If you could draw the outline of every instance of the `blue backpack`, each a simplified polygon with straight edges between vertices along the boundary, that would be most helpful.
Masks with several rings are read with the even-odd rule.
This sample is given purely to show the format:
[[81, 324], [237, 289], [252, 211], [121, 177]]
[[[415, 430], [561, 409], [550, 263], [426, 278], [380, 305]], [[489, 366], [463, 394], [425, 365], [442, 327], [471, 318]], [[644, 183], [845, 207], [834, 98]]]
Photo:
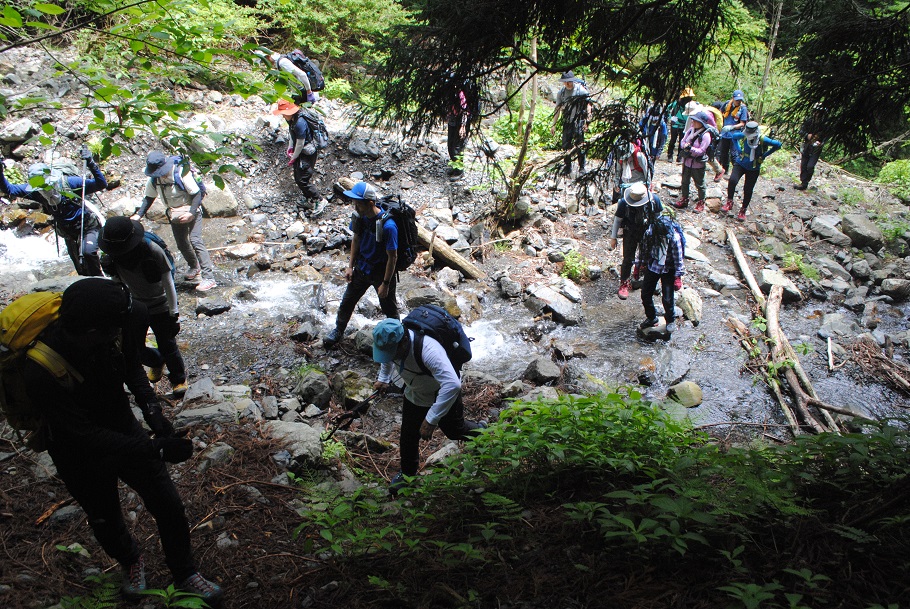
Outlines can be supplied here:
[[196, 182], [199, 188], [200, 193], [203, 199], [208, 193], [203, 180], [197, 179], [195, 174], [189, 164], [189, 161], [182, 156], [178, 155], [174, 157], [173, 172], [173, 176], [174, 182], [181, 190], [186, 191], [186, 187], [182, 178], [182, 169], [185, 163], [189, 173]]
[[461, 324], [444, 309], [434, 305], [423, 305], [413, 310], [402, 322], [405, 328], [413, 330], [415, 334], [414, 355], [418, 365], [425, 374], [430, 375], [430, 371], [426, 368], [422, 356], [424, 336], [430, 336], [442, 345], [456, 373], [460, 376], [463, 365], [472, 359], [472, 353], [470, 344], [471, 340], [465, 333]]

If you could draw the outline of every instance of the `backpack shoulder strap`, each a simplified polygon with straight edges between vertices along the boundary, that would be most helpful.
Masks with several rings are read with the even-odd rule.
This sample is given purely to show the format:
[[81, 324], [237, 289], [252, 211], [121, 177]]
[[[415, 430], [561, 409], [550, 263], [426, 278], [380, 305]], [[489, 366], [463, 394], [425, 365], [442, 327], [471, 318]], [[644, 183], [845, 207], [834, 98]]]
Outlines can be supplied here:
[[426, 366], [422, 355], [424, 344], [424, 333], [418, 329], [414, 329], [415, 338], [412, 345], [415, 361], [417, 362], [418, 366], [425, 375], [431, 376], [432, 374]]
[[37, 341], [32, 348], [26, 352], [26, 356], [40, 365], [48, 371], [55, 379], [59, 383], [67, 389], [72, 390], [76, 383], [81, 383], [84, 379], [80, 373], [65, 359], [61, 355], [41, 341]]

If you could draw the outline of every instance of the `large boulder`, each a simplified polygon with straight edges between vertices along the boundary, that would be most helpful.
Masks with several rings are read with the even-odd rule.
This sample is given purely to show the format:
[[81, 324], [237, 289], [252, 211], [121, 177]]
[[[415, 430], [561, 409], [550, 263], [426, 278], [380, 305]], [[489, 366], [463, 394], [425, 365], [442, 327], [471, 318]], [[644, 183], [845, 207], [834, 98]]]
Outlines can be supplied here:
[[537, 283], [528, 288], [529, 297], [524, 304], [537, 315], [544, 313], [551, 313], [553, 321], [569, 326], [577, 325], [580, 321], [582, 316], [580, 308], [547, 284]]
[[910, 295], [910, 280], [898, 278], [888, 278], [883, 281], [880, 288], [883, 293], [898, 301], [906, 300]]
[[23, 118], [15, 121], [0, 128], [0, 141], [12, 144], [17, 144], [26, 141], [30, 135], [38, 131], [38, 126], [33, 122], [27, 118]]
[[841, 247], [847, 247], [851, 245], [851, 239], [837, 228], [841, 221], [838, 216], [826, 215], [820, 215], [813, 218], [810, 224], [810, 229], [819, 236], [836, 246]]
[[212, 183], [206, 183], [207, 194], [203, 202], [204, 211], [211, 217], [232, 217], [237, 215], [239, 205], [237, 200], [230, 187], [231, 186], [225, 185], [223, 190], [218, 188]]
[[684, 286], [677, 295], [676, 304], [682, 311], [684, 316], [692, 322], [693, 326], [698, 326], [702, 317], [703, 306], [701, 297], [696, 290], [688, 286]]
[[853, 246], [859, 248], [870, 247], [876, 251], [882, 247], [884, 243], [884, 237], [881, 230], [866, 214], [860, 213], [846, 214], [842, 220], [841, 227], [842, 231], [850, 238]]
[[769, 294], [773, 286], [780, 285], [783, 289], [783, 302], [788, 303], [797, 302], [803, 299], [803, 295], [793, 282], [779, 270], [765, 268], [760, 271], [758, 280], [762, 293]]
[[323, 444], [321, 440], [321, 433], [306, 423], [278, 421], [271, 421], [266, 425], [266, 429], [274, 438], [282, 440], [286, 443], [286, 448], [295, 462], [310, 465], [319, 463], [323, 453]]
[[298, 397], [303, 404], [313, 404], [320, 408], [324, 408], [329, 404], [332, 394], [331, 388], [328, 378], [325, 373], [315, 369], [309, 369], [302, 374], [298, 383], [294, 390], [294, 394]]
[[536, 358], [531, 362], [523, 373], [522, 378], [529, 380], [539, 385], [553, 382], [559, 379], [561, 372], [560, 368], [553, 361], [548, 358], [542, 356]]

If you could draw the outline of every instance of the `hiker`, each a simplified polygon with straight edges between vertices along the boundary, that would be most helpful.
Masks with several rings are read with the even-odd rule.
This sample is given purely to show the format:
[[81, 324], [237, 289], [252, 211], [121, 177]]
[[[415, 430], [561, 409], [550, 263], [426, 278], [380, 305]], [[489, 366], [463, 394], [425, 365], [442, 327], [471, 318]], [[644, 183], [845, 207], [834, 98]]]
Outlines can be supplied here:
[[349, 227], [353, 232], [349, 262], [344, 274], [348, 283], [338, 309], [335, 326], [323, 340], [323, 346], [328, 349], [335, 347], [341, 340], [356, 306], [371, 285], [375, 288], [383, 314], [388, 318], [398, 319], [398, 309], [396, 295], [396, 265], [398, 257], [399, 234], [397, 225], [391, 217], [384, 214], [379, 205], [379, 198], [375, 187], [365, 182], [358, 182], [353, 188], [344, 192], [344, 196], [353, 203], [356, 215], [352, 220]]
[[[465, 420], [461, 390], [461, 380], [443, 345], [431, 336], [417, 332], [396, 319], [384, 319], [373, 330], [373, 360], [381, 364], [375, 389], [386, 391], [398, 374], [405, 385], [400, 430], [400, 471], [390, 480], [390, 492], [394, 495], [407, 484], [406, 477], [414, 476], [418, 473], [420, 440], [429, 441], [438, 426], [450, 440], [465, 440], [478, 434], [480, 430], [486, 427], [485, 423]], [[418, 356], [415, 352], [419, 344], [421, 348]]]
[[[287, 55], [283, 55], [277, 52], [272, 52], [267, 56], [275, 69], [285, 72], [294, 77], [299, 85], [300, 92], [291, 99], [297, 104], [301, 104], [306, 102], [315, 103], [320, 99], [318, 93], [314, 92], [309, 78], [306, 72], [297, 66], [291, 58]], [[254, 53], [264, 58], [266, 53], [259, 51]]]
[[742, 221], [746, 220], [746, 212], [752, 197], [753, 191], [758, 178], [763, 160], [782, 146], [781, 142], [762, 135], [758, 123], [750, 120], [745, 126], [744, 131], [730, 133], [734, 144], [731, 155], [733, 159], [733, 165], [727, 190], [727, 199], [721, 210], [727, 212], [733, 209], [733, 198], [740, 178], [745, 176], [745, 181], [742, 206], [737, 216], [738, 220]]
[[[114, 282], [100, 278], [85, 278], [73, 284], [64, 291], [58, 317], [39, 336], [39, 341], [58, 354], [81, 376], [68, 388], [40, 364], [28, 357], [22, 369], [28, 395], [43, 417], [47, 439], [47, 449], [67, 489], [83, 509], [96, 538], [105, 552], [119, 563], [123, 571], [122, 594], [130, 600], [139, 600], [147, 588], [141, 549], [123, 521], [117, 482], [121, 479], [141, 497], [145, 508], [156, 520], [167, 565], [179, 588], [202, 596], [211, 606], [222, 598], [222, 588], [201, 576], [193, 559], [189, 529], [183, 504], [164, 463], [180, 463], [192, 457], [192, 440], [175, 435], [174, 428], [165, 417], [139, 363], [137, 337], [130, 329], [147, 322], [147, 312], [143, 304], [132, 300], [128, 291]], [[128, 385], [155, 437], [150, 437], [133, 415], [124, 383]]]
[[647, 153], [652, 174], [653, 173], [656, 161], [660, 156], [666, 142], [668, 130], [659, 104], [653, 104], [639, 123], [640, 132], [646, 144]]
[[694, 101], [687, 106], [687, 115], [686, 128], [687, 130], [691, 127], [693, 119], [692, 117], [699, 112], [704, 112], [707, 121], [705, 126], [711, 136], [711, 143], [708, 148], [707, 153], [707, 163], [715, 173], [714, 182], [719, 182], [726, 172], [716, 159], [717, 145], [720, 138], [720, 132], [716, 126], [723, 123], [723, 119], [719, 110], [710, 105], [704, 105]]
[[[470, 88], [466, 80], [463, 86], [456, 85], [457, 91], [446, 115], [448, 130], [447, 145], [450, 162], [447, 173], [451, 180], [458, 180], [464, 174], [463, 161], [463, 152], [472, 119], [471, 102], [476, 100], [469, 100]], [[455, 73], [449, 73], [449, 80], [455, 82]]]
[[738, 89], [733, 92], [731, 99], [724, 102], [718, 102], [714, 104], [721, 112], [723, 120], [720, 143], [718, 151], [719, 161], [725, 172], [730, 172], [730, 157], [732, 142], [732, 133], [740, 132], [749, 120], [748, 108], [744, 102], [744, 92]]
[[824, 107], [821, 103], [815, 103], [810, 114], [803, 123], [800, 130], [800, 134], [802, 138], [800, 172], [800, 184], [792, 186], [797, 190], [806, 190], [814, 174], [815, 168], [820, 157], [824, 141], [824, 134], [826, 126]]
[[653, 299], [657, 283], [661, 283], [661, 297], [664, 313], [666, 338], [675, 331], [675, 292], [682, 289], [682, 277], [685, 273], [684, 263], [685, 251], [685, 241], [680, 225], [667, 216], [661, 216], [650, 223], [642, 239], [642, 260], [644, 268], [644, 274], [641, 291], [642, 303], [645, 311], [646, 319], [638, 325], [642, 331], [659, 326], [659, 321]]
[[639, 265], [635, 264], [637, 252], [649, 218], [659, 214], [663, 210], [661, 200], [656, 193], [651, 193], [644, 182], [636, 182], [626, 189], [622, 199], [617, 206], [610, 237], [607, 241], [608, 248], [612, 250], [616, 247], [619, 227], [623, 228], [623, 258], [620, 270], [620, 286], [618, 292], [618, 297], [624, 300], [628, 298], [631, 287], [630, 277], [637, 281], [639, 277]]
[[[145, 304], [149, 314], [149, 324], [155, 336], [157, 347], [153, 348], [142, 344], [140, 348], [141, 363], [148, 367], [147, 378], [154, 384], [160, 380], [166, 364], [173, 394], [179, 397], [186, 393], [187, 387], [185, 366], [176, 338], [180, 330], [178, 303], [171, 259], [168, 252], [152, 239], [146, 237], [146, 232], [141, 223], [119, 215], [106, 221], [98, 241], [103, 252], [102, 266], [109, 276], [127, 286], [133, 298]], [[143, 339], [149, 328], [144, 328], [141, 334]]]
[[680, 199], [673, 203], [676, 208], [681, 209], [688, 207], [689, 201], [690, 179], [695, 183], [698, 198], [694, 211], [699, 214], [704, 210], [706, 193], [705, 180], [705, 168], [708, 158], [707, 151], [711, 143], [711, 136], [706, 126], [710, 122], [706, 112], [702, 111], [691, 116], [692, 125], [684, 135], [681, 145], [684, 156], [682, 171], [682, 182]]
[[671, 163], [675, 149], [677, 163], [681, 162], [682, 157], [680, 147], [687, 117], [685, 113], [685, 109], [688, 103], [694, 99], [694, 91], [688, 87], [681, 92], [677, 100], [669, 104], [666, 110], [666, 116], [668, 117], [670, 126], [670, 134], [667, 161]]
[[287, 165], [293, 167], [294, 181], [305, 197], [297, 206], [303, 210], [311, 211], [313, 216], [321, 215], [327, 204], [327, 200], [321, 196], [319, 189], [311, 183], [318, 157], [318, 149], [314, 141], [314, 135], [307, 121], [300, 116], [301, 108], [293, 103], [283, 99], [278, 101], [277, 106], [272, 114], [284, 116], [287, 122], [290, 136], [290, 144], [286, 152], [288, 159]]
[[181, 156], [167, 156], [161, 151], [151, 151], [147, 158], [147, 165], [144, 172], [148, 177], [143, 203], [130, 219], [139, 220], [144, 216], [155, 199], [160, 196], [167, 208], [167, 215], [176, 244], [188, 265], [188, 270], [183, 278], [188, 281], [199, 281], [195, 288], [196, 291], [205, 292], [217, 286], [214, 266], [202, 238], [203, 210], [201, 204], [204, 193], [192, 171], [183, 171]]
[[[555, 128], [558, 120], [562, 118], [562, 130], [561, 149], [567, 151], [578, 146], [578, 164], [580, 173], [584, 173], [586, 159], [583, 147], [586, 126], [591, 117], [592, 105], [589, 99], [589, 94], [581, 79], [576, 77], [571, 70], [562, 74], [560, 80], [565, 86], [558, 92], [551, 130], [551, 134], [555, 134]], [[570, 175], [572, 171], [571, 154], [564, 159], [563, 175]]]
[[[5, 178], [3, 158], [0, 158], [0, 186], [9, 198], [27, 198], [33, 203], [20, 203], [19, 207], [27, 209], [39, 209], [52, 218], [55, 230], [63, 239], [70, 257], [78, 274], [85, 276], [102, 276], [98, 248], [98, 239], [101, 223], [92, 208], [82, 197], [107, 189], [108, 184], [87, 146], [82, 146], [79, 153], [92, 177], [72, 174], [76, 171], [75, 167], [62, 170], [58, 167], [41, 163], [32, 164], [28, 169], [29, 184], [12, 184]], [[40, 176], [45, 180], [43, 187], [31, 186], [31, 180]]]
[[613, 187], [611, 202], [615, 204], [620, 201], [623, 193], [630, 185], [639, 182], [650, 184], [653, 173], [653, 169], [646, 154], [639, 145], [621, 138], [614, 147], [612, 154], [613, 160], [613, 173], [612, 177]]

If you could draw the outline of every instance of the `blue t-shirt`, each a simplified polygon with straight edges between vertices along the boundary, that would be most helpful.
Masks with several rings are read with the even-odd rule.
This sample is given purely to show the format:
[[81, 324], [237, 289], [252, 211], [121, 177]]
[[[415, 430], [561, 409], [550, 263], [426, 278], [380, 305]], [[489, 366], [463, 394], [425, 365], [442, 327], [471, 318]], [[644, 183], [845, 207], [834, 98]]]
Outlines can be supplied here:
[[351, 221], [350, 229], [360, 236], [358, 255], [356, 263], [357, 269], [367, 274], [371, 274], [375, 268], [383, 268], [388, 259], [387, 251], [394, 251], [398, 249], [398, 232], [397, 225], [391, 217], [386, 218], [382, 224], [381, 242], [377, 242], [376, 228], [378, 220], [386, 213], [382, 212], [375, 217], [359, 216]]
[[297, 140], [302, 140], [306, 145], [312, 137], [310, 133], [310, 129], [306, 120], [301, 117], [298, 117], [294, 124], [290, 126], [289, 130], [291, 138], [292, 146], [296, 146]]

